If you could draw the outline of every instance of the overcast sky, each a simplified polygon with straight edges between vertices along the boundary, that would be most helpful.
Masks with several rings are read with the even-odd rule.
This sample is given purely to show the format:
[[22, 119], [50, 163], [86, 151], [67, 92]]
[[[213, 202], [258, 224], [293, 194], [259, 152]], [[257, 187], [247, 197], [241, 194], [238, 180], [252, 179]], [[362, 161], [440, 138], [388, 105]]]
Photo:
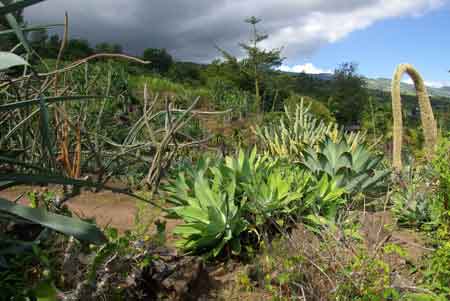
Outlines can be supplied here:
[[386, 21], [404, 18], [417, 19], [443, 8], [448, 0], [127, 0], [48, 0], [26, 10], [26, 18], [32, 23], [44, 23], [61, 22], [65, 11], [69, 12], [71, 36], [89, 39], [93, 44], [104, 41], [120, 43], [129, 53], [140, 54], [144, 48], [150, 47], [165, 48], [178, 59], [206, 62], [218, 56], [215, 44], [238, 54], [238, 42], [249, 38], [249, 27], [242, 21], [247, 17], [254, 15], [262, 18], [261, 29], [270, 35], [264, 46], [269, 47], [284, 47], [284, 55], [288, 58], [285, 68], [308, 68], [313, 71], [326, 71], [336, 66], [322, 66], [322, 69], [311, 63], [315, 55], [323, 48], [344, 40], [355, 33]]

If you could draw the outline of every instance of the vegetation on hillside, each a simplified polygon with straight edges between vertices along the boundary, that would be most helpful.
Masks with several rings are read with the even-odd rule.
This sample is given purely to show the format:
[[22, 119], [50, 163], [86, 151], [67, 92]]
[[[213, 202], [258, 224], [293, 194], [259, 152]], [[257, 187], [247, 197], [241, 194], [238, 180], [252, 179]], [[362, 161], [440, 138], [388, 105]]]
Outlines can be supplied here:
[[[277, 70], [283, 60], [281, 49], [265, 50], [259, 44], [268, 37], [259, 31], [260, 19], [253, 17], [245, 21], [251, 25], [252, 38], [241, 45], [246, 56], [238, 59], [219, 47], [224, 58], [205, 65], [177, 61], [164, 49], [147, 48], [140, 58], [127, 55], [119, 44], [102, 43], [92, 47], [88, 41], [69, 38], [67, 15], [62, 37], [47, 35], [47, 26], [27, 26], [21, 17], [23, 9], [40, 1], [0, 1], [1, 50], [0, 61], [0, 300], [235, 300], [450, 300], [450, 129], [447, 100], [431, 99], [419, 88], [420, 107], [437, 122], [429, 125], [433, 137], [421, 136], [417, 106], [411, 97], [403, 97], [403, 109], [399, 105], [400, 91], [395, 90], [393, 111], [389, 94], [368, 89], [355, 63], [344, 63], [327, 80], [304, 74], [288, 74]], [[89, 195], [93, 203], [103, 190], [123, 195], [136, 202], [135, 224], [132, 230], [121, 232], [109, 225], [97, 225], [95, 220], [78, 217], [69, 205], [77, 197]], [[401, 134], [405, 141], [403, 165], [392, 164], [392, 138]], [[1, 194], [20, 192], [15, 199], [8, 199]], [[393, 83], [399, 87], [399, 75]], [[405, 129], [397, 127], [400, 119]]]

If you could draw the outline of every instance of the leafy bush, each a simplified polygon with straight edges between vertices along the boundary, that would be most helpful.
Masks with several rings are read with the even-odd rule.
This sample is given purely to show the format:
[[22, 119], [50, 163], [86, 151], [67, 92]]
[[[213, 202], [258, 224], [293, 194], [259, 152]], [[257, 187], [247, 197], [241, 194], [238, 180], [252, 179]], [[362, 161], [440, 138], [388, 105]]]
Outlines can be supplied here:
[[291, 94], [284, 102], [285, 105], [290, 112], [295, 112], [297, 106], [303, 102], [303, 104], [310, 108], [310, 113], [317, 118], [326, 122], [336, 122], [330, 111], [323, 103], [311, 97], [294, 94]]

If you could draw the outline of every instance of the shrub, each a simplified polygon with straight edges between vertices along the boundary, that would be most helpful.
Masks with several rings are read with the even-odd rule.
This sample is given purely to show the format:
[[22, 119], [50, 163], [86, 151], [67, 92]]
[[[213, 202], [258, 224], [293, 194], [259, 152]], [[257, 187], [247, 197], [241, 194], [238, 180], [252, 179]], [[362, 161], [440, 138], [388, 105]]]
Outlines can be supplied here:
[[310, 113], [315, 117], [326, 122], [335, 122], [335, 120], [328, 108], [321, 102], [311, 97], [294, 94], [290, 95], [285, 101], [285, 105], [290, 112], [295, 112], [297, 106], [303, 102], [303, 104], [310, 108]]

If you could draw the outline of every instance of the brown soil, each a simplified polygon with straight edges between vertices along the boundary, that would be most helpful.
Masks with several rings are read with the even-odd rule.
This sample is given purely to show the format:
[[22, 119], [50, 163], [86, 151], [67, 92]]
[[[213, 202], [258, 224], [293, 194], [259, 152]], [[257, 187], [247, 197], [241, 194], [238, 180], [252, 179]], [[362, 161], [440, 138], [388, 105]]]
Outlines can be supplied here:
[[[137, 211], [136, 200], [124, 195], [107, 192], [94, 193], [89, 191], [84, 191], [82, 194], [71, 199], [66, 203], [71, 211], [77, 216], [83, 219], [95, 219], [98, 225], [102, 227], [108, 226], [108, 225], [116, 228], [120, 231], [129, 230], [133, 228], [135, 215]], [[13, 200], [22, 194], [22, 193], [35, 190], [35, 189], [24, 186], [13, 188], [0, 192], [0, 197]], [[24, 195], [19, 202], [25, 205], [29, 203], [25, 195]]]
[[[96, 223], [102, 228], [109, 226], [115, 228], [121, 233], [127, 230], [132, 230], [135, 225], [135, 217], [138, 210], [138, 200], [129, 196], [108, 191], [104, 191], [97, 193], [89, 191], [83, 191], [81, 194], [71, 199], [66, 203], [71, 211], [80, 218], [85, 219], [95, 219]], [[0, 197], [13, 201], [26, 192], [35, 191], [36, 187], [22, 186], [18, 186], [0, 192]], [[161, 217], [158, 218], [166, 222], [167, 233], [169, 236], [173, 229], [180, 222], [173, 220], [168, 220]], [[153, 213], [151, 209], [145, 214], [145, 218], [156, 220], [161, 213], [159, 209], [155, 209]], [[22, 196], [19, 202], [24, 205], [30, 204], [26, 196]], [[154, 231], [154, 227], [151, 227], [150, 231]]]
[[[430, 251], [425, 246], [425, 240], [418, 232], [402, 229], [398, 229], [395, 225], [395, 220], [389, 212], [370, 213], [366, 212], [354, 212], [356, 219], [361, 225], [361, 234], [369, 254], [375, 254], [381, 249], [389, 244], [399, 245], [405, 252], [407, 256], [400, 256], [396, 254], [385, 255], [384, 261], [388, 262], [396, 276], [394, 284], [399, 287], [408, 287], [413, 286], [421, 279], [416, 279], [416, 275], [412, 275], [410, 271], [411, 265], [419, 266], [422, 258]], [[73, 213], [81, 218], [94, 219], [100, 227], [112, 226], [122, 232], [133, 229], [135, 225], [135, 217], [140, 207], [137, 200], [131, 197], [106, 191], [97, 193], [89, 191], [83, 191], [80, 195], [71, 199], [67, 204]], [[230, 299], [237, 294], [241, 300], [265, 300], [267, 292], [262, 289], [258, 289], [245, 295], [234, 290], [239, 287], [236, 282], [240, 274], [245, 274], [247, 266], [232, 266], [229, 262], [226, 266], [209, 266], [204, 272], [208, 274], [208, 281], [202, 280], [200, 286], [192, 289], [199, 292], [207, 291], [205, 299], [200, 298], [196, 300], [216, 299], [223, 297]], [[286, 244], [284, 248], [287, 253], [300, 254], [302, 249], [303, 254], [314, 254], [314, 252], [321, 256], [319, 249], [320, 245], [318, 238], [301, 225], [291, 233], [291, 241], [294, 245]], [[171, 234], [178, 221], [164, 219], [159, 209], [149, 209], [144, 216], [152, 223], [158, 219], [166, 222], [167, 245], [173, 248], [174, 238]], [[0, 192], [0, 197], [12, 200], [16, 199], [25, 192], [36, 190], [36, 188], [21, 186]], [[326, 291], [330, 289], [327, 283], [315, 269], [310, 270], [304, 272], [315, 279], [315, 289]], [[26, 197], [22, 197], [19, 202], [25, 205], [29, 203]], [[156, 227], [152, 226], [149, 230], [153, 233]], [[354, 255], [348, 252], [349, 258]]]

